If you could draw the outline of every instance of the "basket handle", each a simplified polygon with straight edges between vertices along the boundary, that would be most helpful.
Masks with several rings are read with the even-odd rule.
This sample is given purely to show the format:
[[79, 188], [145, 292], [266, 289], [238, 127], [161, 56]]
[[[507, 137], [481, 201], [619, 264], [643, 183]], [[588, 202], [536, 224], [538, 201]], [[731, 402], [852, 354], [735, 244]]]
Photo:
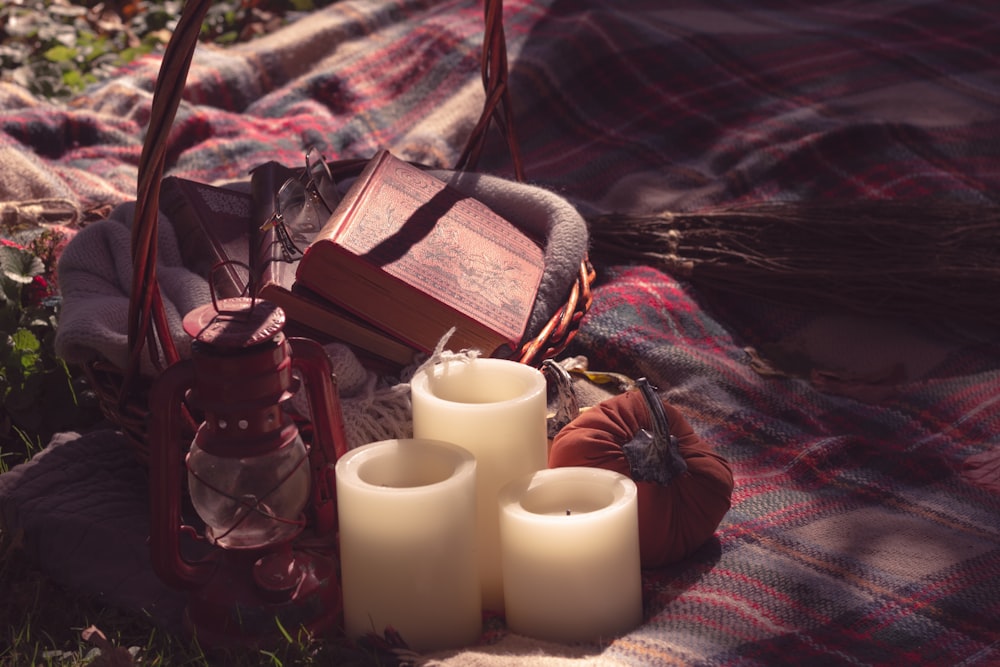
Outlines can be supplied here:
[[[170, 334], [156, 274], [157, 233], [160, 187], [165, 168], [167, 141], [180, 103], [202, 24], [212, 0], [186, 0], [176, 27], [166, 47], [154, 89], [150, 120], [138, 166], [137, 202], [131, 240], [133, 272], [128, 317], [128, 363], [121, 386], [120, 403], [124, 404], [138, 378], [142, 354], [145, 349], [157, 373], [180, 359]], [[478, 161], [490, 121], [495, 119], [509, 147], [517, 180], [525, 180], [514, 133], [507, 81], [507, 65], [502, 0], [484, 0], [485, 30], [482, 53], [482, 76], [487, 98], [483, 111], [458, 162], [457, 169], [472, 169]]]
[[457, 170], [474, 170], [484, 147], [490, 121], [494, 120], [505, 141], [510, 154], [516, 179], [520, 182], [525, 182], [522, 160], [513, 122], [513, 113], [508, 84], [508, 66], [505, 34], [503, 24], [503, 0], [484, 0], [485, 29], [481, 59], [481, 74], [486, 97], [482, 112], [456, 165]]
[[179, 360], [168, 326], [156, 275], [157, 232], [160, 186], [164, 171], [167, 140], [179, 106], [202, 23], [212, 0], [187, 0], [176, 27], [166, 47], [154, 89], [150, 120], [138, 166], [137, 201], [131, 239], [133, 273], [128, 318], [128, 342], [129, 358], [122, 385], [121, 402], [125, 401], [139, 373], [141, 355], [145, 346], [155, 369], [159, 371]]

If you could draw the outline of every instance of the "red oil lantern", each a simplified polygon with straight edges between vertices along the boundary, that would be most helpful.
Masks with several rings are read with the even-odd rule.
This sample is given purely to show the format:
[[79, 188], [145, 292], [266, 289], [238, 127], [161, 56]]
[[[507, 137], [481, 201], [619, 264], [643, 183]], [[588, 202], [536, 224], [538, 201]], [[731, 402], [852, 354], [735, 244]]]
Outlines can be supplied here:
[[[193, 338], [191, 358], [168, 367], [153, 383], [150, 399], [151, 554], [154, 572], [170, 586], [190, 591], [184, 622], [203, 646], [267, 645], [285, 630], [293, 633], [301, 627], [318, 636], [341, 624], [342, 602], [335, 558], [336, 523], [334, 462], [347, 450], [342, 417], [328, 357], [314, 340], [285, 337], [283, 310], [269, 302], [237, 297], [204, 306], [184, 317], [184, 330]], [[293, 370], [301, 377], [308, 395], [314, 436], [309, 447], [282, 404], [294, 393], [297, 383]], [[204, 417], [188, 449], [182, 438], [186, 405]], [[184, 517], [187, 497], [198, 517]]]

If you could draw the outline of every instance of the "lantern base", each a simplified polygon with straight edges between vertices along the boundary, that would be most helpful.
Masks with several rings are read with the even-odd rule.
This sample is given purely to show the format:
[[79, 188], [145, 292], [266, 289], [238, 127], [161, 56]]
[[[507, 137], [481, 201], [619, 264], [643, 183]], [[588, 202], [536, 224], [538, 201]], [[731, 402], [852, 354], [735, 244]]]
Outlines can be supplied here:
[[303, 629], [312, 637], [324, 636], [342, 625], [342, 597], [334, 559], [315, 552], [300, 552], [289, 549], [272, 553], [227, 551], [213, 578], [203, 587], [192, 593], [184, 617], [184, 624], [188, 632], [205, 649], [218, 649], [247, 647], [265, 649], [277, 647], [286, 641], [284, 631], [294, 637]]

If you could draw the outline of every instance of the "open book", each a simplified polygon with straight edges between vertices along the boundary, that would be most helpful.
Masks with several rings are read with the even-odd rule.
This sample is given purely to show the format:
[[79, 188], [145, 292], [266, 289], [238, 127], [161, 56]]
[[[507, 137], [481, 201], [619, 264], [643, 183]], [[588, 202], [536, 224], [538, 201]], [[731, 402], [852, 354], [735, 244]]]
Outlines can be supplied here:
[[296, 282], [421, 351], [431, 351], [450, 328], [457, 329], [448, 342], [453, 349], [477, 349], [485, 355], [506, 357], [520, 346], [544, 269], [543, 249], [535, 240], [480, 202], [460, 192], [425, 171], [382, 150], [371, 159], [322, 228], [311, 241], [297, 267]]

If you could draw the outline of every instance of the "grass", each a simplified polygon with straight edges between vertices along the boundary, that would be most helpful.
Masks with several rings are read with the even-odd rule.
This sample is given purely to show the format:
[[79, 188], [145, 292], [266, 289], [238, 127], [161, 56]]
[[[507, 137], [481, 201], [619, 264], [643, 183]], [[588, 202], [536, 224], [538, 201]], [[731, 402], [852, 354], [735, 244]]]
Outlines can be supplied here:
[[[0, 79], [16, 83], [36, 95], [56, 99], [68, 99], [89, 85], [112, 74], [116, 68], [143, 54], [163, 47], [176, 23], [184, 0], [18, 0], [0, 3]], [[201, 40], [223, 45], [249, 40], [282, 25], [288, 16], [329, 4], [336, 0], [213, 0], [202, 25]]]
[[[0, 616], [0, 664], [4, 667], [27, 665], [124, 665], [133, 664], [156, 665], [206, 665], [211, 664], [202, 652], [160, 632], [146, 619], [138, 618], [97, 604], [57, 585], [38, 572], [14, 539], [8, 539], [0, 561], [0, 596], [4, 603]], [[103, 653], [95, 640], [83, 637], [98, 637], [85, 631], [92, 627], [109, 631]], [[114, 653], [122, 654], [118, 662], [111, 661]]]
[[283, 643], [272, 649], [239, 649], [223, 651], [208, 651], [190, 639], [166, 633], [150, 617], [109, 607], [61, 586], [39, 572], [20, 545], [18, 536], [4, 535], [0, 555], [0, 667], [53, 666], [126, 667], [132, 665], [172, 667], [226, 666], [239, 667], [298, 665], [378, 666], [398, 664], [398, 660], [384, 648], [363, 644], [355, 648], [335, 639], [322, 640], [286, 631]]

